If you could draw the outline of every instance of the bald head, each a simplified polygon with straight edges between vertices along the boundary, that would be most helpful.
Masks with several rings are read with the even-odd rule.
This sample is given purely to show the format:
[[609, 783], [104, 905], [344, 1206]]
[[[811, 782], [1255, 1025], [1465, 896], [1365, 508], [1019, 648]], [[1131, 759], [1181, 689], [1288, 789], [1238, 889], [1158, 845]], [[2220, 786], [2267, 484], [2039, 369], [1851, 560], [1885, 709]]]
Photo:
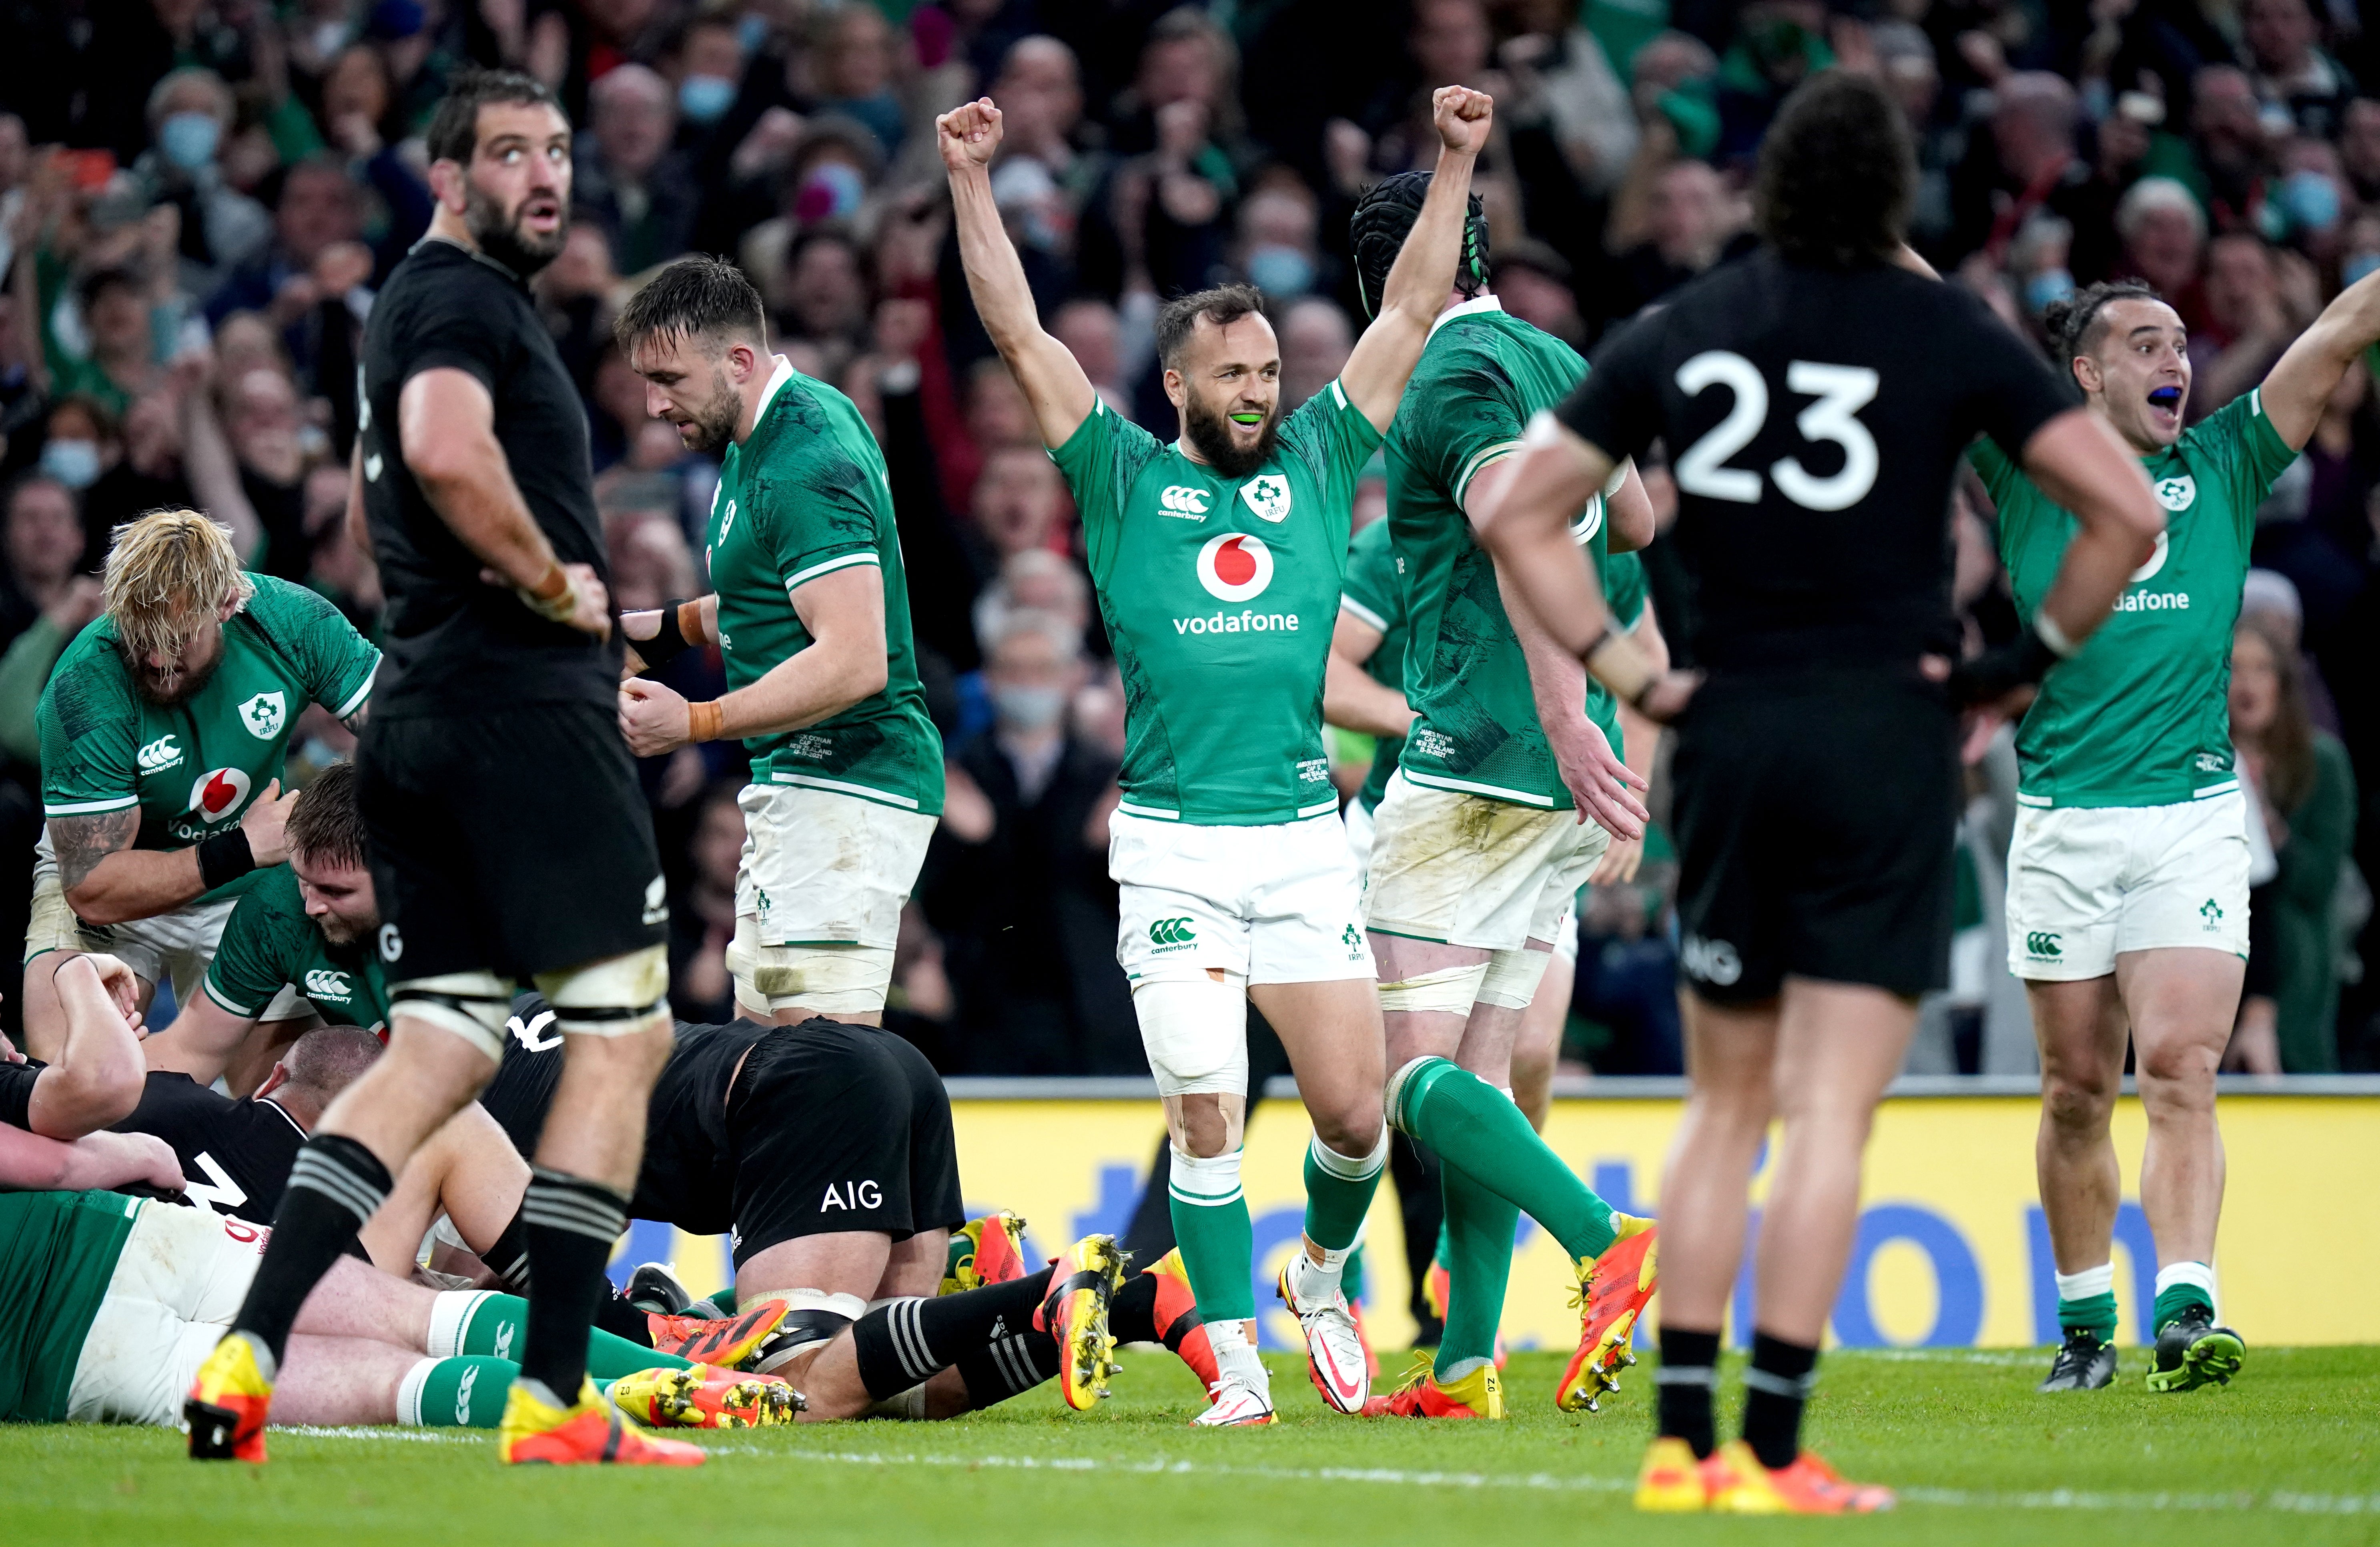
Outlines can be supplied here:
[[326, 1104], [378, 1059], [383, 1050], [377, 1035], [355, 1027], [323, 1027], [305, 1033], [293, 1043], [280, 1061], [287, 1075], [282, 1090], [311, 1098], [319, 1106]]

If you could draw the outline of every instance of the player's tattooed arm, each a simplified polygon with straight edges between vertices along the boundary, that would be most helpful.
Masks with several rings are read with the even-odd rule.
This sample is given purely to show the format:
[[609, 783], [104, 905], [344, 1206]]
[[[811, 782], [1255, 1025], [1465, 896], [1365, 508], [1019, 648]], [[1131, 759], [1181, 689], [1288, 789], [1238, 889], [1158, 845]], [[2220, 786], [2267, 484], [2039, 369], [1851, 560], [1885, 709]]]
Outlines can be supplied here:
[[131, 847], [141, 820], [138, 807], [100, 813], [48, 819], [47, 827], [58, 862], [66, 898], [79, 919], [95, 925], [121, 923], [167, 911], [197, 897], [203, 890], [195, 850], [140, 850]]
[[112, 854], [128, 849], [139, 831], [140, 812], [136, 806], [91, 815], [50, 818], [46, 822], [61, 871], [64, 888], [70, 896], [82, 887], [102, 861]]

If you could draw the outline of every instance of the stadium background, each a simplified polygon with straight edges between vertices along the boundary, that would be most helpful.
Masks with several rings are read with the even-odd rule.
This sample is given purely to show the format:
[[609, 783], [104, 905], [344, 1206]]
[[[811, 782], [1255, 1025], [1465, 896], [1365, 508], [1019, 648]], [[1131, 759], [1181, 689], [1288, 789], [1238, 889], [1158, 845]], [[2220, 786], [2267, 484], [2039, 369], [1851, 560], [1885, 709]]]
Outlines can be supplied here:
[[[1114, 944], [1102, 829], [1122, 740], [1121, 694], [1084, 581], [1075, 515], [965, 297], [929, 131], [934, 113], [990, 91], [1009, 116], [995, 187], [1044, 314], [1119, 410], [1171, 433], [1148, 336], [1160, 297], [1231, 275], [1271, 297], [1293, 403], [1330, 380], [1360, 321], [1342, 251], [1347, 209], [1369, 179], [1428, 160], [1427, 91], [1456, 79], [1497, 93], [1499, 132], [1479, 170], [1504, 305], [1581, 347], [1750, 243], [1746, 183], [1767, 122], [1795, 82], [1828, 64], [1876, 72], [1903, 105], [1920, 146], [1915, 244], [2020, 333], [2069, 286], [2138, 274], [2175, 298], [2192, 332], [2195, 418], [2250, 387], [2339, 286], [2380, 266], [2380, 23], [2350, 0], [0, 0], [0, 936], [20, 932], [40, 804], [33, 702], [66, 641], [91, 617], [110, 526], [158, 504], [199, 504], [236, 528], [252, 566], [311, 584], [373, 629], [381, 592], [343, 525], [356, 342], [374, 290], [427, 221], [419, 134], [446, 79], [468, 62], [518, 66], [555, 86], [579, 130], [571, 243], [536, 285], [540, 306], [586, 398], [617, 600], [634, 606], [696, 592], [714, 463], [684, 454], [604, 340], [635, 277], [689, 250], [733, 253], [763, 288], [784, 352], [854, 396], [887, 446], [929, 694], [952, 757], [952, 806], [905, 924], [892, 1023], [958, 1079], [1145, 1076]], [[2235, 722], [2279, 869], [2254, 902], [2260, 931], [2238, 1065], [2311, 1078], [2378, 1065], [2370, 895], [2380, 816], [2380, 393], [2359, 365], [2260, 515], [2247, 614], [2279, 642], [2289, 687], [2273, 724]], [[2024, 1099], [1984, 1094], [1896, 1102], [1876, 1145], [1869, 1266], [1835, 1332], [1847, 1342], [2030, 1341], [2044, 1335]], [[2234, 1095], [2225, 1109], [2233, 1168], [2221, 1266], [2228, 1309], [2266, 1339], [2373, 1338], [2374, 1113], [2343, 1096]], [[960, 1122], [974, 1200], [1020, 1208], [1041, 1241], [1127, 1208], [1156, 1134], [1146, 1104], [965, 1102]], [[1657, 829], [1639, 881], [1582, 897], [1581, 974], [1562, 1053], [1572, 1080], [1679, 1072], [1670, 854]], [[1912, 1074], [2023, 1083], [2034, 1065], [2022, 992], [2000, 966], [1998, 868], [2014, 804], [2007, 739], [1973, 772], [1954, 989], [1927, 1004]], [[724, 1018], [740, 754], [713, 745], [646, 766], [674, 907], [673, 999], [688, 1018]], [[1559, 1106], [1556, 1142], [1614, 1196], [1652, 1200], [1673, 1106], [1650, 1096]], [[1957, 602], [1975, 649], [2015, 627], [1980, 485], [1956, 497]], [[1293, 1194], [1298, 1121], [1281, 1109], [1254, 1125], [1250, 1188], [1269, 1227]], [[1513, 1333], [1559, 1344], [1557, 1278], [1533, 1239], [1514, 1278]], [[1666, 534], [1645, 554], [1666, 631], [1682, 648], [1692, 599]], [[1083, 640], [1054, 662], [1002, 658], [1019, 614], [1054, 615]], [[1372, 1251], [1376, 1330], [1401, 1340], [1402, 1264]], [[319, 711], [300, 730], [298, 778], [350, 744]], [[1016, 689], [1057, 686], [1067, 702], [1054, 733], [1034, 733]], [[645, 1235], [628, 1251], [676, 1250], [698, 1282], [717, 1249]], [[673, 685], [709, 697], [717, 663], [689, 655]], [[15, 1029], [15, 968], [0, 956], [0, 1026]], [[1338, 774], [1353, 789], [1370, 748], [1342, 738]], [[1658, 457], [1645, 470], [1665, 523], [1675, 497]]]

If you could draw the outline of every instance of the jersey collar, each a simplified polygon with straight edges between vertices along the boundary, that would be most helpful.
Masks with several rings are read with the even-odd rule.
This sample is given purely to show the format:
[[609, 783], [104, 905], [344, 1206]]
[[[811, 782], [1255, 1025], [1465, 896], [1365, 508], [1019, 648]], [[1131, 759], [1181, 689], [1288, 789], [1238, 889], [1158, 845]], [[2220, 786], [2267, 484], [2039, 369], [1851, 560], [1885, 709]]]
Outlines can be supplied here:
[[435, 233], [427, 233], [408, 250], [408, 256], [429, 243], [435, 241], [451, 247], [468, 257], [494, 270], [515, 285], [526, 287], [526, 280], [510, 267], [479, 249]]
[[1443, 311], [1431, 325], [1430, 335], [1434, 336], [1437, 331], [1448, 323], [1460, 317], [1503, 312], [1500, 301], [1491, 291]]
[[789, 360], [782, 355], [773, 355], [774, 367], [754, 417], [755, 432], [767, 416], [777, 396], [792, 378], [794, 372]]

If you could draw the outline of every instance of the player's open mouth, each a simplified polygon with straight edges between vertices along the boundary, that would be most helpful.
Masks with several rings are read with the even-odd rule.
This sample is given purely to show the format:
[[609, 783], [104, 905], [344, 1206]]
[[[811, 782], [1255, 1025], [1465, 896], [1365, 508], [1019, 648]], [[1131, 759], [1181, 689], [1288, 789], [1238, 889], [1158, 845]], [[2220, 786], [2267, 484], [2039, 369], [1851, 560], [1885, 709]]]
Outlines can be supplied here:
[[1261, 412], [1234, 412], [1228, 416], [1233, 422], [1245, 426], [1253, 426], [1262, 423], [1264, 417]]
[[2162, 412], [2170, 413], [2178, 412], [2182, 396], [2181, 389], [2177, 386], [2163, 386], [2153, 390], [2147, 396], [2148, 404]]

